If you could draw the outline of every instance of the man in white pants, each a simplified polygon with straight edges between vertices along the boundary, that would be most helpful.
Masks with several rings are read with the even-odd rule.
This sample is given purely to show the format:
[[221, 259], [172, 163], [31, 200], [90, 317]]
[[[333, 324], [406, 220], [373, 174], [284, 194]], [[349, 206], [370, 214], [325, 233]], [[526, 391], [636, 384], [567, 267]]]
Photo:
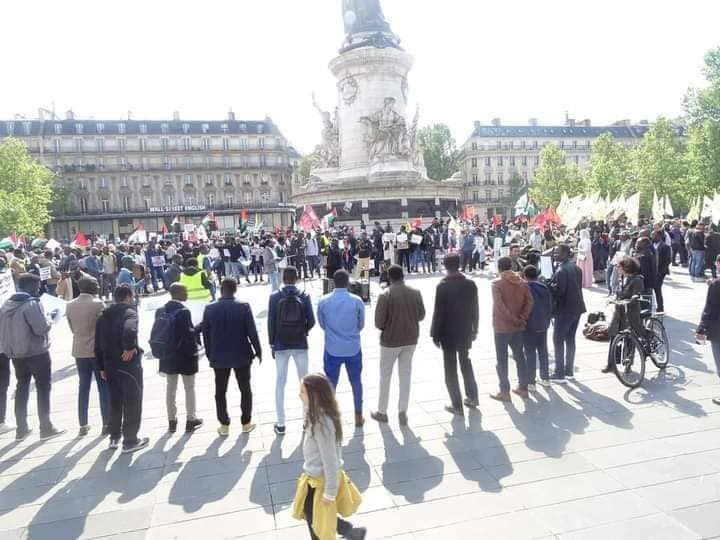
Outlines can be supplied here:
[[387, 409], [388, 405], [390, 384], [395, 363], [398, 362], [399, 390], [399, 401], [398, 412], [400, 425], [407, 425], [407, 412], [410, 391], [412, 367], [412, 358], [417, 344], [419, 333], [419, 322], [425, 318], [425, 310], [422, 297], [419, 291], [405, 285], [402, 267], [393, 264], [388, 271], [390, 286], [378, 299], [375, 315], [375, 325], [381, 332], [380, 342], [381, 346], [380, 361], [380, 387], [377, 411], [370, 414], [373, 419], [382, 423], [388, 423]]

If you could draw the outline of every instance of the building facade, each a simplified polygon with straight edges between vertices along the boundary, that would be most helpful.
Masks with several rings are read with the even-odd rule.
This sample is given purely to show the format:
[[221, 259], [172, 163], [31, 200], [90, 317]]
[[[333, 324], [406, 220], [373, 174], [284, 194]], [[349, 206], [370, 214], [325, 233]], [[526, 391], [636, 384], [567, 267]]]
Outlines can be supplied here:
[[220, 231], [235, 231], [242, 209], [268, 226], [289, 226], [293, 221], [294, 207], [290, 202], [291, 185], [299, 156], [269, 117], [262, 121], [236, 120], [232, 111], [224, 121], [184, 121], [177, 112], [168, 121], [78, 119], [69, 111], [64, 120], [50, 119], [0, 121], [0, 138], [11, 136], [22, 139], [33, 156], [58, 174], [57, 185], [64, 196], [53, 210], [54, 218], [49, 233], [59, 239], [72, 239], [77, 232], [121, 238], [132, 233], [141, 223], [147, 232], [159, 232], [177, 217], [181, 223], [199, 223], [210, 211], [215, 215]]
[[488, 126], [475, 121], [474, 131], [462, 147], [461, 171], [465, 182], [464, 203], [475, 207], [477, 215], [491, 216], [496, 213], [507, 217], [515, 203], [515, 193], [531, 184], [539, 164], [541, 150], [548, 144], [554, 143], [567, 154], [568, 163], [575, 164], [583, 171], [588, 168], [593, 141], [603, 133], [610, 133], [619, 142], [630, 148], [638, 145], [650, 126], [644, 121], [634, 125], [627, 120], [608, 126], [592, 126], [588, 119], [578, 122], [567, 118], [564, 125], [540, 125], [532, 118], [526, 126], [503, 126], [498, 118]]

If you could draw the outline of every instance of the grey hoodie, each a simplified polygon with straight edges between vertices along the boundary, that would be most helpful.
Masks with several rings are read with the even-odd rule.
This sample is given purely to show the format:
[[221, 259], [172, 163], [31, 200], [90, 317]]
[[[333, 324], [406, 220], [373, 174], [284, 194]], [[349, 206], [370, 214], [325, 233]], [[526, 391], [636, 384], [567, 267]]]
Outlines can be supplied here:
[[4, 304], [0, 310], [0, 350], [12, 359], [21, 359], [46, 353], [49, 349], [49, 334], [51, 326], [38, 299], [23, 292], [19, 292], [10, 297]]

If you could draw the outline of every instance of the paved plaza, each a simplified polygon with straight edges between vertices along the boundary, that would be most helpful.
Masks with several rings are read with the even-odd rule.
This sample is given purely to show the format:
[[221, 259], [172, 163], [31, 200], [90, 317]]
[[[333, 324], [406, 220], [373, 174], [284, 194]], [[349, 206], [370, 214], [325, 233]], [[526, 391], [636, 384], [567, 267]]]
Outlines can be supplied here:
[[[389, 426], [380, 426], [368, 418], [377, 401], [379, 344], [373, 325], [374, 303], [368, 310], [363, 342], [366, 427], [353, 430], [350, 386], [344, 374], [337, 390], [346, 424], [345, 468], [363, 493], [365, 501], [352, 521], [369, 529], [368, 537], [410, 540], [490, 538], [513, 539], [652, 538], [674, 540], [720, 537], [720, 409], [710, 401], [720, 390], [709, 347], [694, 344], [693, 331], [703, 305], [706, 286], [692, 283], [682, 270], [666, 282], [667, 327], [672, 349], [671, 366], [662, 374], [650, 363], [644, 387], [630, 393], [613, 376], [600, 374], [608, 345], [579, 339], [577, 382], [571, 385], [542, 388], [526, 403], [518, 398], [508, 405], [490, 401], [488, 394], [497, 389], [491, 321], [489, 278], [476, 277], [480, 293], [481, 332], [471, 354], [480, 387], [480, 412], [471, 411], [464, 420], [452, 417], [442, 409], [447, 400], [440, 355], [428, 336], [437, 277], [419, 277], [408, 281], [422, 290], [428, 313], [414, 361], [409, 428], [399, 428], [394, 404], [398, 389], [394, 379]], [[301, 411], [296, 380], [287, 383], [288, 433], [283, 439], [273, 435], [275, 366], [267, 348], [264, 363], [252, 369], [256, 431], [246, 436], [239, 431], [239, 395], [236, 387], [229, 390], [233, 422], [229, 439], [216, 436], [213, 378], [205, 358], [197, 381], [198, 407], [207, 424], [192, 436], [166, 433], [164, 379], [157, 374], [157, 360], [145, 359], [145, 395], [142, 434], [151, 437], [150, 448], [133, 456], [107, 450], [108, 439], [99, 438], [99, 410], [94, 389], [91, 404], [92, 435], [77, 440], [76, 373], [70, 353], [71, 337], [65, 322], [53, 330], [53, 422], [69, 431], [64, 437], [41, 444], [35, 434], [18, 445], [8, 433], [0, 438], [0, 540], [39, 539], [108, 538], [130, 540], [245, 538], [249, 540], [290, 540], [307, 538], [306, 525], [291, 518], [289, 507], [301, 466]], [[240, 297], [252, 303], [265, 348], [267, 285], [240, 289]], [[322, 331], [311, 332], [311, 370], [321, 370]], [[589, 309], [603, 308], [606, 294], [599, 289], [586, 293]], [[140, 316], [145, 341], [154, 313], [143, 309]], [[316, 305], [322, 288], [317, 281], [305, 284]]]

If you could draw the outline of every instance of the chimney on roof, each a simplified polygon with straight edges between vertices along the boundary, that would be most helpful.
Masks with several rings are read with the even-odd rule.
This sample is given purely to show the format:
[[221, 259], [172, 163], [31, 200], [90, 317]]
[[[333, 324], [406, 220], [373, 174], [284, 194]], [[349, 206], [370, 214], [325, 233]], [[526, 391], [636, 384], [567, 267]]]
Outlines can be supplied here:
[[577, 123], [577, 125], [585, 127], [591, 127], [591, 120], [589, 119], [583, 119], [583, 120]]
[[235, 115], [235, 113], [230, 109], [227, 116], [229, 121], [234, 121], [236, 120]]
[[500, 126], [501, 126], [501, 119], [499, 118], [493, 118], [491, 122], [493, 126], [497, 127]]
[[68, 109], [66, 112], [66, 119], [69, 120], [74, 120], [74, 113], [72, 109]]
[[180, 120], [180, 115], [179, 111], [173, 111], [173, 121], [177, 121], [176, 122]]
[[627, 126], [631, 125], [631, 121], [628, 119], [623, 119], [614, 123], [613, 125], [618, 127]]
[[538, 119], [536, 118], [530, 118], [528, 121], [529, 126], [536, 127], [538, 126]]
[[569, 117], [569, 113], [567, 110], [565, 113], [565, 126], [570, 127], [574, 127], [576, 122], [575, 123], [575, 119]]

